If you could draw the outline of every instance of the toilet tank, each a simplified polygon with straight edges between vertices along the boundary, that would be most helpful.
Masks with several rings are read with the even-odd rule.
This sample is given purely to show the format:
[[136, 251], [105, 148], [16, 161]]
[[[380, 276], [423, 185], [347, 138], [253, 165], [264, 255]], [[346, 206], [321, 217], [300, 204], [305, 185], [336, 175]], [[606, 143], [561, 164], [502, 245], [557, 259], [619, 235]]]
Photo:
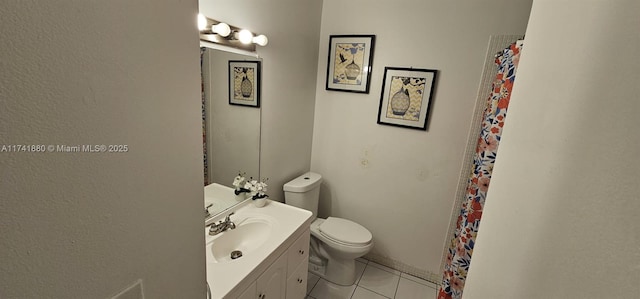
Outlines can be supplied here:
[[290, 205], [310, 211], [313, 213], [312, 217], [314, 220], [317, 216], [320, 186], [322, 181], [321, 175], [313, 172], [308, 172], [294, 179], [283, 186], [285, 197], [285, 203]]

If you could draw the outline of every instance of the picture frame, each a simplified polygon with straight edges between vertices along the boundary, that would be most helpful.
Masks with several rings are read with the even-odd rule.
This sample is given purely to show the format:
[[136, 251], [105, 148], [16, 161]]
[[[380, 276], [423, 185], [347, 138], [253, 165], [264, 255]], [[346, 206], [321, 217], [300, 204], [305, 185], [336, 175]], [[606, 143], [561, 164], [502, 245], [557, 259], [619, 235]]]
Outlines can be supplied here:
[[260, 107], [261, 89], [261, 61], [249, 61], [231, 60], [228, 62], [229, 78], [229, 104], [233, 105], [248, 106], [258, 108]]
[[431, 101], [433, 96], [437, 74], [437, 70], [429, 69], [403, 68], [397, 67], [385, 67], [383, 79], [381, 96], [377, 124], [396, 126], [426, 131]]
[[375, 35], [330, 35], [328, 57], [326, 85], [326, 90], [330, 90], [359, 93], [369, 93], [371, 70], [372, 70], [373, 54], [375, 43]]

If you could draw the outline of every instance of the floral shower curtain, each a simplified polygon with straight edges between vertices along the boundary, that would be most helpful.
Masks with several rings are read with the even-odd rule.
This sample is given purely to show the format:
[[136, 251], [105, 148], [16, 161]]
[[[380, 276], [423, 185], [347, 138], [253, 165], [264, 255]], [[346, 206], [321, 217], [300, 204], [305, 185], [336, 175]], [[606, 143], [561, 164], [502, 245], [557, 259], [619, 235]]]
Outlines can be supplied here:
[[465, 200], [462, 204], [457, 221], [457, 226], [447, 254], [446, 263], [444, 268], [443, 281], [438, 293], [438, 299], [457, 299], [462, 298], [463, 289], [468, 271], [486, 196], [488, 189], [506, 115], [521, 49], [521, 45], [514, 43], [499, 54], [495, 61], [498, 68], [498, 72], [492, 86], [492, 92], [489, 98], [483, 115], [480, 134], [478, 140], [474, 157], [472, 172], [469, 177]]

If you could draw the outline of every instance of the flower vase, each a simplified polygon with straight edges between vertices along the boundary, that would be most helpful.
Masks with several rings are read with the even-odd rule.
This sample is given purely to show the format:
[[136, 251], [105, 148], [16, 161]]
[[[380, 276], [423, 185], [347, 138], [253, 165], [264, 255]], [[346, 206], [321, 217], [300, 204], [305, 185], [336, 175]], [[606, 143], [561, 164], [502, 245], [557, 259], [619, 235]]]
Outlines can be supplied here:
[[254, 199], [253, 202], [256, 207], [260, 208], [265, 206], [268, 198], [265, 196], [266, 197], [262, 197]]
[[239, 202], [245, 200], [246, 198], [246, 196], [244, 192], [242, 192], [240, 193], [235, 195], [235, 200]]

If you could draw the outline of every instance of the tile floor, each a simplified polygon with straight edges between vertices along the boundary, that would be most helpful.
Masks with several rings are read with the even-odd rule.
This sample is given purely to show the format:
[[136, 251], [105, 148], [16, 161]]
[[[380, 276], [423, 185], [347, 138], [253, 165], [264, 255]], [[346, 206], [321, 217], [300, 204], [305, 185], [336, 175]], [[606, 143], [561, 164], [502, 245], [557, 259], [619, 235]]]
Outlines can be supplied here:
[[358, 278], [353, 286], [340, 286], [327, 281], [310, 272], [308, 277], [307, 294], [307, 299], [435, 299], [437, 296], [437, 285], [427, 281], [398, 271], [379, 264], [362, 259], [357, 259], [356, 266]]

